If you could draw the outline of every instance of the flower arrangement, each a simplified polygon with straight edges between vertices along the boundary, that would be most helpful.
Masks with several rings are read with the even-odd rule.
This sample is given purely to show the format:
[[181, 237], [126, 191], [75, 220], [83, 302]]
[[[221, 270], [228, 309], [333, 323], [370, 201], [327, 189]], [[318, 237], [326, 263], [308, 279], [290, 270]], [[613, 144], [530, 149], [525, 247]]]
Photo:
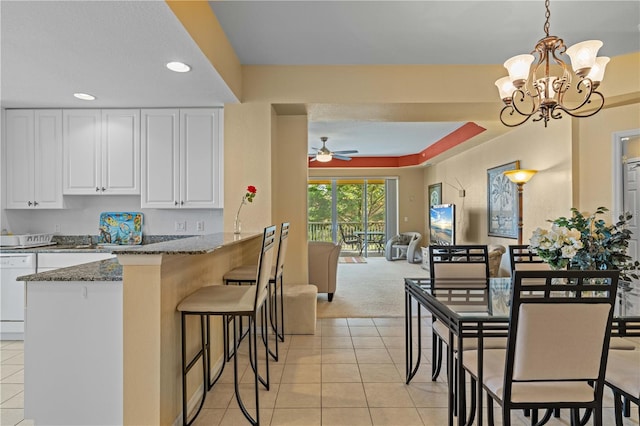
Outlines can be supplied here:
[[241, 231], [241, 224], [239, 220], [239, 216], [242, 206], [248, 202], [252, 203], [256, 195], [257, 191], [256, 187], [252, 185], [248, 185], [246, 191], [246, 192], [242, 198], [239, 208], [235, 217], [234, 226], [234, 233], [239, 234]]
[[542, 259], [555, 269], [561, 269], [566, 267], [584, 270], [598, 270], [615, 269], [620, 270], [622, 279], [638, 278], [636, 271], [640, 265], [638, 261], [634, 261], [626, 253], [631, 232], [627, 227], [628, 222], [633, 216], [627, 212], [621, 215], [615, 224], [606, 224], [605, 220], [596, 218], [609, 210], [604, 207], [598, 207], [593, 214], [581, 213], [576, 208], [571, 209], [572, 214], [570, 218], [562, 217], [548, 221], [552, 223], [551, 231], [537, 228], [530, 239], [530, 248], [535, 250]]

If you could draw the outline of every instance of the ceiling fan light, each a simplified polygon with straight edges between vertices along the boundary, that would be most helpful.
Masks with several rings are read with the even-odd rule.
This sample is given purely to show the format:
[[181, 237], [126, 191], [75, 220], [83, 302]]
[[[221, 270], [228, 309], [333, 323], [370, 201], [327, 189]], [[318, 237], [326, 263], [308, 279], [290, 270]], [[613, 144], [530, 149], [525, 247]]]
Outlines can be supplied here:
[[566, 54], [570, 57], [572, 66], [575, 73], [581, 77], [583, 77], [587, 75], [596, 62], [596, 58], [598, 51], [603, 45], [602, 41], [598, 40], [588, 40], [576, 44], [570, 47], [566, 50]]
[[316, 156], [316, 161], [323, 162], [328, 162], [332, 160], [332, 156], [331, 154], [323, 153], [318, 153]]
[[504, 67], [508, 70], [510, 79], [516, 88], [521, 88], [525, 83], [529, 76], [530, 69], [531, 65], [535, 58], [530, 54], [521, 54], [513, 57], [504, 62]]

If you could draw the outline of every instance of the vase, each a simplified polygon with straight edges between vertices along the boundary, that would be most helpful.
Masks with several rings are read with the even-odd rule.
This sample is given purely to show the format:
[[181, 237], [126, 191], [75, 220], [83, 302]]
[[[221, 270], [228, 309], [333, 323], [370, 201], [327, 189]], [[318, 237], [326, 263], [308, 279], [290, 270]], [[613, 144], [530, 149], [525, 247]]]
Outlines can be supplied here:
[[241, 222], [236, 216], [236, 219], [234, 221], [234, 234], [240, 234], [241, 232]]

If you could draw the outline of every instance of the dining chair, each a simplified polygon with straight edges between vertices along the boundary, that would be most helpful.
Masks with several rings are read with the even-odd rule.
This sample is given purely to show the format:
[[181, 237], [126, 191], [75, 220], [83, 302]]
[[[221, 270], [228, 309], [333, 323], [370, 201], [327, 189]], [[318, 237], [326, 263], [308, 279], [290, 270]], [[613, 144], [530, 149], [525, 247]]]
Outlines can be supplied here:
[[[502, 425], [511, 425], [510, 412], [515, 409], [547, 409], [545, 416], [538, 424], [544, 424], [556, 408], [571, 409], [571, 425], [580, 425], [579, 408], [593, 411], [593, 421], [596, 426], [602, 426], [602, 401], [614, 305], [619, 274], [616, 270], [583, 271], [571, 270], [567, 271], [515, 271], [513, 278], [510, 319], [506, 349], [465, 350], [462, 355], [464, 370], [470, 373], [472, 389], [480, 385], [488, 395], [487, 415], [489, 424], [494, 424], [492, 403], [496, 401], [502, 408]], [[482, 416], [482, 392], [478, 392], [477, 413]]]
[[[612, 390], [614, 397], [614, 405], [616, 426], [622, 426], [624, 413], [623, 404], [623, 396], [626, 409], [630, 401], [636, 404], [640, 416], [640, 350], [614, 350], [610, 349], [605, 378], [605, 385]], [[628, 416], [630, 412], [625, 415]]]
[[[489, 262], [488, 249], [486, 245], [429, 245], [430, 278], [433, 280], [454, 278], [459, 279], [487, 279], [489, 275]], [[436, 381], [441, 371], [443, 352], [443, 345], [449, 345], [449, 330], [445, 325], [434, 319], [432, 323], [432, 380]]]
[[345, 232], [343, 224], [339, 224], [339, 228], [342, 244], [346, 244], [351, 246], [355, 246], [361, 256], [362, 250], [362, 239], [358, 236], [354, 234], [349, 234]]
[[[215, 378], [211, 379], [210, 361], [212, 356], [210, 346], [210, 316], [232, 317], [233, 321], [233, 350], [234, 389], [237, 402], [243, 414], [252, 425], [259, 425], [259, 382], [268, 390], [270, 385], [269, 380], [269, 352], [268, 341], [264, 340], [269, 326], [267, 311], [263, 306], [269, 303], [269, 279], [272, 266], [273, 251], [276, 237], [276, 226], [269, 226], [264, 229], [258, 264], [256, 268], [256, 285], [237, 286], [219, 285], [204, 286], [178, 303], [177, 310], [181, 313], [182, 343], [182, 359], [181, 364], [183, 405], [182, 409], [184, 426], [192, 425], [204, 405], [207, 393], [216, 383], [221, 376], [226, 362], [226, 352]], [[254, 374], [255, 415], [253, 417], [242, 400], [239, 384], [243, 375], [238, 369], [238, 350], [240, 338], [236, 321], [240, 316], [249, 318], [248, 331], [249, 361]], [[196, 412], [189, 421], [188, 417], [187, 376], [192, 367], [197, 365], [200, 358], [203, 369], [203, 392]], [[191, 360], [187, 361], [187, 329], [186, 324], [188, 316], [198, 316], [200, 320], [200, 348]], [[258, 366], [257, 327], [259, 311], [261, 316], [261, 331], [265, 345], [265, 378], [260, 374]], [[224, 332], [223, 340], [227, 338]]]

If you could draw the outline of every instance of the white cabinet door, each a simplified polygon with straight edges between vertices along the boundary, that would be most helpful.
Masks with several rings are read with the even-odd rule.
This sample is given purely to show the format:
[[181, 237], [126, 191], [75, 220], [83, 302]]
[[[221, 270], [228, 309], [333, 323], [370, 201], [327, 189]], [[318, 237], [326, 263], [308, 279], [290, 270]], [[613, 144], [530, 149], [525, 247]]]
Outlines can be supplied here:
[[141, 182], [141, 208], [173, 208], [179, 206], [179, 109], [144, 109], [140, 112], [142, 117], [141, 132]]
[[222, 128], [222, 108], [201, 108], [199, 109], [151, 109], [142, 111], [142, 161], [141, 172], [142, 178], [141, 203], [143, 208], [222, 208], [223, 175]]
[[180, 166], [181, 197], [180, 204], [187, 208], [221, 208], [222, 177], [222, 152], [220, 140], [221, 109], [211, 108], [201, 109], [184, 109], [180, 111]]
[[63, 208], [62, 185], [62, 115], [60, 110], [6, 110], [6, 137], [7, 197], [6, 208], [14, 208], [18, 209], [29, 208]]
[[140, 110], [102, 110], [101, 178], [101, 192], [105, 194], [117, 194], [121, 195], [132, 194], [140, 194], [140, 135], [139, 130]]
[[64, 137], [63, 141], [64, 151], [64, 194], [85, 195], [97, 194], [114, 195], [140, 194], [139, 159], [140, 140], [139, 135], [139, 110], [64, 110]]
[[101, 183], [101, 152], [100, 148], [101, 132], [101, 110], [63, 110], [63, 168], [64, 172], [63, 187], [64, 194], [75, 195], [83, 195], [100, 193]]
[[34, 204], [36, 208], [63, 208], [63, 172], [62, 165], [63, 161], [62, 144], [62, 110], [36, 110], [35, 115], [35, 139], [34, 162]]

